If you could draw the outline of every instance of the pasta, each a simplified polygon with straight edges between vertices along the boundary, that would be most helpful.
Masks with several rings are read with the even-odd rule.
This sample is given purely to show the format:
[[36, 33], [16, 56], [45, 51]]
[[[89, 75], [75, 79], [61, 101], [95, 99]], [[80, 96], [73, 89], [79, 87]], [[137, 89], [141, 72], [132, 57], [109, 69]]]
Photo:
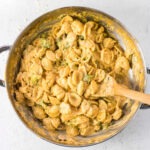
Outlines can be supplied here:
[[[129, 60], [126, 57], [123, 50], [116, 39], [110, 36], [106, 29], [101, 25], [93, 21], [89, 21], [84, 23], [70, 16], [65, 16], [60, 22], [54, 24], [51, 30], [47, 31], [38, 37], [29, 45], [25, 48], [21, 61], [21, 66], [16, 78], [16, 88], [15, 95], [18, 102], [26, 105], [32, 108], [33, 115], [42, 122], [43, 126], [46, 130], [52, 130], [52, 131], [61, 129], [66, 130], [66, 133], [70, 136], [76, 136], [80, 135], [84, 136], [88, 136], [94, 133], [108, 128], [112, 122], [121, 118], [123, 114], [122, 110], [127, 99], [123, 97], [113, 96], [109, 90], [112, 85], [107, 86], [100, 83], [106, 83], [109, 79], [111, 83], [110, 76], [112, 76], [117, 82], [127, 84], [128, 78], [128, 72], [130, 68]], [[106, 95], [103, 90], [108, 88], [107, 92], [111, 96], [98, 98], [96, 95], [99, 93]]]

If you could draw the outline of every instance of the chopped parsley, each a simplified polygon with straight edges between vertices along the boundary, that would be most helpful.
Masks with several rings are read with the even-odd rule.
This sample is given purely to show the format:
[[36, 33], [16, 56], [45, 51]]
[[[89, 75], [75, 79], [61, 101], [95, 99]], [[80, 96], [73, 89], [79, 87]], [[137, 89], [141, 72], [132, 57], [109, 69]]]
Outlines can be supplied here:
[[67, 66], [68, 62], [67, 64], [66, 60], [62, 60], [61, 62], [61, 66]]
[[58, 47], [59, 49], [61, 46], [61, 39], [59, 38], [56, 39], [56, 44]]
[[63, 50], [67, 50], [70, 46], [68, 42], [67, 41], [63, 48]]
[[83, 79], [83, 80], [89, 84], [93, 78], [93, 75], [90, 75], [86, 74]]
[[43, 48], [48, 48], [49, 49], [50, 48], [50, 44], [48, 43], [46, 39], [42, 39], [41, 42], [42, 49]]
[[60, 38], [57, 38], [56, 41], [57, 45], [61, 40]]
[[58, 59], [55, 64], [57, 68], [58, 67], [60, 66], [60, 61]]
[[82, 35], [78, 35], [78, 39], [80, 40], [84, 40], [84, 36]]
[[31, 76], [31, 80], [30, 80], [32, 85], [34, 86], [37, 85], [38, 81], [39, 81], [40, 77], [39, 75], [34, 74]]
[[45, 109], [47, 105], [44, 103], [42, 99], [38, 101], [37, 100], [36, 104], [41, 106], [41, 107]]
[[107, 124], [109, 123], [104, 123], [101, 125], [103, 130], [107, 129], [109, 125]]

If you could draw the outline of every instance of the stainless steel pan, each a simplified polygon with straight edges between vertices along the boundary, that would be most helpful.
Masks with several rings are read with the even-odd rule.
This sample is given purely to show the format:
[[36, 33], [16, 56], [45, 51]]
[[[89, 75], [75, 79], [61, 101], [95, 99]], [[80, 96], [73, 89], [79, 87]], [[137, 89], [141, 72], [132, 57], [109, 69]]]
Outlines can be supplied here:
[[[79, 136], [75, 137], [71, 137], [67, 136], [64, 132], [60, 131], [53, 132], [49, 132], [44, 129], [39, 121], [35, 119], [30, 110], [27, 106], [19, 104], [16, 100], [14, 94], [14, 81], [19, 68], [21, 56], [23, 51], [28, 44], [39, 34], [44, 31], [51, 28], [53, 24], [60, 20], [63, 15], [70, 15], [78, 18], [84, 21], [89, 20], [93, 20], [103, 25], [113, 34], [115, 34], [126, 51], [131, 49], [134, 54], [136, 60], [137, 58], [137, 62], [133, 64], [133, 68], [130, 72], [130, 79], [132, 83], [134, 89], [143, 91], [146, 83], [146, 75], [150, 73], [149, 68], [147, 74], [146, 71], [147, 69], [145, 65], [141, 50], [138, 43], [135, 39], [125, 28], [120, 22], [109, 15], [104, 13], [100, 11], [89, 8], [81, 7], [67, 7], [65, 8], [61, 8], [47, 13], [38, 18], [25, 28], [24, 30], [18, 37], [12, 46], [6, 46], [0, 48], [0, 53], [7, 50], [11, 50], [10, 51], [7, 62], [6, 72], [6, 76], [5, 81], [0, 80], [0, 85], [7, 88], [8, 95], [11, 102], [15, 110], [20, 118], [25, 124], [31, 130], [36, 134], [42, 138], [50, 142], [57, 144], [69, 146], [85, 146], [93, 144], [99, 143], [108, 139], [120, 132], [128, 123], [132, 118], [138, 109], [140, 105], [137, 101], [133, 101], [131, 106], [128, 111], [126, 111], [124, 116], [120, 120], [116, 122], [106, 130], [98, 132], [91, 136], [85, 137]], [[142, 109], [149, 108], [146, 104], [141, 106]]]

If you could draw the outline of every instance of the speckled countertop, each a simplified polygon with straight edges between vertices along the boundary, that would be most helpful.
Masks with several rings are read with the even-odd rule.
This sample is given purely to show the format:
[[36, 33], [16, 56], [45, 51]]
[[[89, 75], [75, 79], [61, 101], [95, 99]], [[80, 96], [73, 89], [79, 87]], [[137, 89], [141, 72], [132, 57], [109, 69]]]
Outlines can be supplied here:
[[[19, 34], [31, 21], [44, 13], [57, 8], [67, 6], [84, 6], [98, 9], [112, 15], [113, 16], [118, 19], [131, 31], [140, 43], [146, 61], [146, 65], [150, 67], [150, 7], [150, 0], [0, 0], [0, 46], [7, 45], [11, 45]], [[0, 149], [3, 150], [52, 150], [52, 149], [59, 150], [68, 150], [72, 148], [62, 147], [47, 142], [34, 135], [31, 131], [26, 128], [22, 122], [21, 122], [13, 109], [7, 96], [6, 89], [0, 87]], [[139, 110], [136, 115], [126, 128], [118, 135], [103, 143], [88, 147], [79, 149], [85, 150], [150, 150], [150, 109], [148, 110]], [[5, 65], [7, 57], [7, 53], [0, 54], [0, 78], [4, 78]], [[150, 94], [150, 74], [147, 81], [147, 87], [146, 92]], [[80, 148], [73, 148], [78, 149]]]

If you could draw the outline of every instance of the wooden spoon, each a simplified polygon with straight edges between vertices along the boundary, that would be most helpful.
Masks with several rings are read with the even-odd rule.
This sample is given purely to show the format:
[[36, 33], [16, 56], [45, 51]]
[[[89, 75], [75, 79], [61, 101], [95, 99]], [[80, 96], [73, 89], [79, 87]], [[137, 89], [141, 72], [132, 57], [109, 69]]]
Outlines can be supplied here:
[[107, 75], [102, 84], [99, 85], [99, 91], [95, 94], [90, 96], [93, 98], [105, 97], [112, 96], [124, 96], [131, 99], [136, 100], [143, 103], [150, 105], [150, 95], [148, 94], [147, 94], [133, 90], [130, 89], [123, 85], [119, 84], [115, 81], [115, 79], [108, 75]]

